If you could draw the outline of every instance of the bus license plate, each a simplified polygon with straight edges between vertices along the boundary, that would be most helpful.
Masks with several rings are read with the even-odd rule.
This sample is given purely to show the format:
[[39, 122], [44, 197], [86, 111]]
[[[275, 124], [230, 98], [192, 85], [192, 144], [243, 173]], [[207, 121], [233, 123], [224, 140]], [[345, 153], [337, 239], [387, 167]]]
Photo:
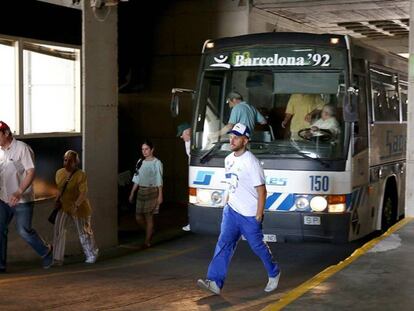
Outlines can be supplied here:
[[307, 225], [321, 225], [321, 220], [319, 216], [304, 216], [304, 224]]
[[266, 242], [277, 242], [276, 235], [274, 234], [264, 234], [263, 237], [264, 235], [263, 241]]

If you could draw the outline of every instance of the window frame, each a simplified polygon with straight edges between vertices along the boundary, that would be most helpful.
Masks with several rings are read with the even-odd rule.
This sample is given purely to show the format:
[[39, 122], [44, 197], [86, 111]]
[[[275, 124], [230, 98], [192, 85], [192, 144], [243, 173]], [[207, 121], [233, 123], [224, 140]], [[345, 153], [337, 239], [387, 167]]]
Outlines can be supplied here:
[[[16, 74], [15, 72], [16, 82], [16, 127], [13, 131], [13, 136], [17, 138], [36, 138], [59, 137], [72, 137], [81, 136], [83, 131], [83, 98], [82, 94], [83, 92], [82, 73], [83, 63], [81, 55], [83, 46], [70, 44], [33, 39], [29, 38], [9, 36], [1, 34], [0, 36], [0, 40], [11, 42], [16, 50]], [[79, 131], [69, 132], [55, 132], [33, 133], [24, 133], [24, 123], [25, 119], [24, 100], [24, 69], [23, 54], [25, 50], [32, 51], [34, 50], [25, 48], [26, 47], [37, 45], [47, 45], [66, 48], [78, 49], [80, 54], [79, 61], [79, 120]]]

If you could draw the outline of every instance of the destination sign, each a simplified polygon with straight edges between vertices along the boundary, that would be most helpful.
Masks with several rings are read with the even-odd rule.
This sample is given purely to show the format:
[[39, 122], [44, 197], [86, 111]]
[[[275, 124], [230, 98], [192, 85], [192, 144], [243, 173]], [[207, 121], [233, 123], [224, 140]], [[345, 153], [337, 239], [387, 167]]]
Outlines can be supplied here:
[[229, 69], [233, 67], [317, 67], [338, 67], [342, 63], [343, 55], [340, 51], [324, 49], [320, 51], [315, 49], [308, 49], [296, 50], [284, 48], [278, 49], [272, 48], [274, 49], [253, 49], [245, 51], [241, 51], [225, 52], [211, 55], [207, 55], [206, 63], [207, 67]]

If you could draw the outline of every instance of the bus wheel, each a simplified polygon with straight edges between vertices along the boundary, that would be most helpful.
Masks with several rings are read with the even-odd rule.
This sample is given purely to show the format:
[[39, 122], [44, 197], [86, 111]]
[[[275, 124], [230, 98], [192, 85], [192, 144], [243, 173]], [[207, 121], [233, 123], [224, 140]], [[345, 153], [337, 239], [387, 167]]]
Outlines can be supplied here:
[[396, 217], [397, 203], [394, 196], [387, 190], [384, 196], [383, 206], [382, 213], [382, 218], [381, 231], [384, 232], [388, 230], [392, 225], [396, 223]]

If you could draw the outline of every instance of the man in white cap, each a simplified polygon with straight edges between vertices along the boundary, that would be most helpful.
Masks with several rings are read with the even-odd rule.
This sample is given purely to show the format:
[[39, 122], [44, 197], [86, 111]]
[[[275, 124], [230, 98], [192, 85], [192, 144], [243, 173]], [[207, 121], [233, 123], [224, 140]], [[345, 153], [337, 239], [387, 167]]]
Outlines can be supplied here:
[[225, 175], [229, 188], [229, 199], [223, 210], [220, 236], [216, 245], [214, 256], [209, 266], [206, 280], [199, 279], [197, 283], [200, 288], [218, 295], [223, 287], [229, 264], [241, 235], [245, 237], [254, 253], [261, 259], [267, 271], [269, 279], [264, 292], [271, 292], [277, 288], [280, 276], [280, 270], [278, 264], [274, 262], [270, 249], [263, 240], [262, 225], [266, 195], [264, 172], [257, 158], [246, 148], [250, 137], [250, 130], [245, 124], [237, 123], [230, 132], [230, 147], [233, 152], [225, 158]]
[[[188, 163], [190, 163], [191, 140], [191, 127], [189, 123], [186, 122], [180, 123], [177, 128], [177, 137], [179, 137], [184, 141], [186, 153], [188, 157]], [[182, 230], [187, 231], [187, 232], [192, 230], [191, 229], [190, 224], [188, 224], [184, 226], [183, 225]]]

